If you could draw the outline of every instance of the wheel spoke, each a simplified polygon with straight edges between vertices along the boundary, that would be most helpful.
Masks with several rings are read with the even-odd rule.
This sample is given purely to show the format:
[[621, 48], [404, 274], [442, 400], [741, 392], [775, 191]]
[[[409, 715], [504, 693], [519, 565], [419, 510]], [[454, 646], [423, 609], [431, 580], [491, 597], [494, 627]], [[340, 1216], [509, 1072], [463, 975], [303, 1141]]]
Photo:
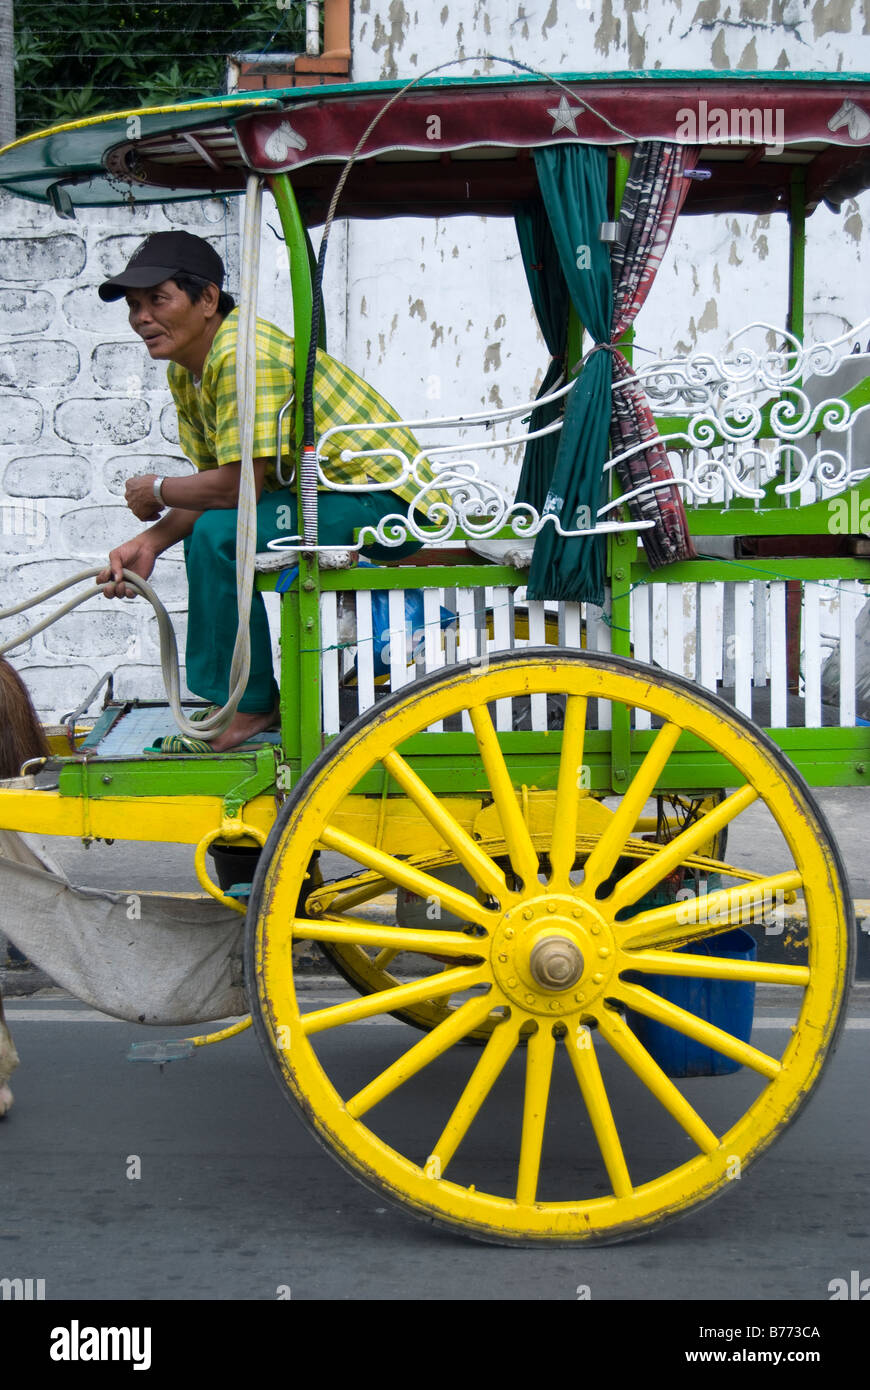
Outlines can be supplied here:
[[504, 899], [508, 892], [504, 873], [470, 836], [441, 801], [434, 795], [401, 755], [393, 750], [381, 760], [390, 775], [417, 806], [454, 852], [460, 862], [479, 886], [498, 900]]
[[710, 936], [734, 926], [744, 925], [767, 913], [780, 895], [794, 892], [802, 887], [802, 876], [795, 869], [696, 897], [690, 897], [639, 913], [630, 919], [614, 924], [620, 944], [626, 949], [676, 945]]
[[385, 970], [400, 953], [399, 949], [395, 948], [383, 948], [374, 958], [372, 964], [377, 968]]
[[589, 1028], [582, 1025], [566, 1036], [565, 1043], [615, 1196], [620, 1197], [629, 1196], [633, 1189], [624, 1155]]
[[552, 1026], [546, 1022], [539, 1025], [537, 1031], [528, 1039], [522, 1132], [516, 1200], [520, 1205], [532, 1205], [536, 1199], [545, 1123], [555, 1048]]
[[538, 873], [538, 857], [520, 808], [491, 717], [485, 705], [469, 709], [473, 729], [489, 784], [500, 819], [509, 857], [515, 873], [528, 885], [536, 882]]
[[592, 896], [599, 885], [609, 877], [627, 840], [632, 836], [641, 811], [649, 798], [683, 730], [674, 724], [665, 724], [659, 732], [637, 771], [611, 822], [586, 861], [583, 890], [585, 896]]
[[472, 956], [483, 957], [487, 951], [489, 941], [458, 932], [418, 930], [351, 919], [334, 920], [328, 916], [325, 920], [295, 919], [293, 926], [294, 939], [345, 943], [363, 946], [391, 948], [394, 952], [405, 951], [461, 957]]
[[680, 865], [687, 856], [695, 852], [700, 845], [708, 841], [757, 799], [758, 792], [748, 784], [733, 793], [716, 807], [665, 845], [657, 854], [634, 869], [618, 882], [607, 903], [614, 913], [636, 901]]
[[735, 960], [722, 957], [664, 952], [627, 953], [627, 963], [632, 970], [667, 975], [806, 987], [810, 980], [809, 967], [747, 960]]
[[433, 877], [405, 862], [372, 846], [355, 836], [330, 826], [321, 831], [320, 841], [324, 846], [370, 867], [392, 883], [399, 885], [426, 899], [432, 898], [458, 917], [483, 926], [496, 925], [500, 915], [484, 907], [472, 896]]
[[691, 1038], [771, 1079], [777, 1077], [783, 1068], [779, 1061], [684, 1009], [663, 999], [647, 989], [622, 981], [615, 993], [617, 998], [629, 1007]]
[[[310, 896], [323, 906], [323, 910], [342, 914], [358, 906], [371, 901], [394, 886], [386, 880], [378, 876], [358, 885], [351, 883], [344, 887], [340, 885], [327, 885], [313, 892]], [[327, 896], [328, 892], [332, 892], [332, 897]]]
[[425, 1170], [436, 1177], [442, 1177], [448, 1165], [517, 1044], [524, 1019], [513, 1016], [505, 1019], [496, 1026], [451, 1116], [433, 1148]]
[[554, 816], [552, 841], [550, 853], [551, 869], [551, 883], [563, 892], [569, 887], [569, 877], [576, 854], [576, 835], [579, 799], [581, 794], [583, 755], [587, 701], [585, 697], [569, 695], [566, 705]]
[[649, 1053], [625, 1022], [615, 1011], [603, 1010], [598, 1018], [600, 1034], [704, 1153], [713, 1152], [719, 1145], [719, 1140]]
[[342, 1004], [308, 1012], [301, 1015], [302, 1030], [306, 1036], [338, 1026], [359, 1022], [376, 1015], [395, 1011], [421, 1001], [442, 998], [482, 982], [482, 971], [478, 966], [447, 971], [409, 983], [389, 988]]
[[487, 1018], [492, 1006], [488, 996], [467, 1000], [426, 1036], [346, 1103], [345, 1109], [352, 1118], [359, 1118], [482, 1023]]

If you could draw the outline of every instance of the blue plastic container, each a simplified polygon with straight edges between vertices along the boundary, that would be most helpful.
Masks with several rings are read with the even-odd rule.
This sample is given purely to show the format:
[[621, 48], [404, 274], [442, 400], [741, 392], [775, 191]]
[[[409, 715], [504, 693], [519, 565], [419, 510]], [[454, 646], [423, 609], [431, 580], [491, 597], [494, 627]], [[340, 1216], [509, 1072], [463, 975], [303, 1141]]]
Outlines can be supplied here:
[[[636, 981], [664, 999], [677, 1005], [744, 1042], [750, 1042], [754, 1011], [755, 983], [647, 974], [633, 976]], [[626, 1017], [630, 1027], [667, 1075], [673, 1078], [730, 1074], [740, 1069], [741, 1064], [683, 1034], [632, 1010], [626, 1010]], [[706, 940], [678, 948], [681, 953], [724, 957], [737, 960], [753, 960], [757, 958], [757, 943], [747, 931], [738, 928]]]
[[[371, 596], [372, 630], [374, 676], [378, 677], [388, 674], [391, 669], [389, 651], [391, 625], [389, 606], [389, 590], [372, 589]], [[425, 639], [425, 623], [422, 590], [406, 590], [404, 602], [406, 649], [409, 662], [414, 660]], [[457, 622], [457, 614], [441, 606], [439, 619], [441, 630], [445, 629]], [[360, 568], [380, 568], [370, 562], [362, 560], [358, 563]]]

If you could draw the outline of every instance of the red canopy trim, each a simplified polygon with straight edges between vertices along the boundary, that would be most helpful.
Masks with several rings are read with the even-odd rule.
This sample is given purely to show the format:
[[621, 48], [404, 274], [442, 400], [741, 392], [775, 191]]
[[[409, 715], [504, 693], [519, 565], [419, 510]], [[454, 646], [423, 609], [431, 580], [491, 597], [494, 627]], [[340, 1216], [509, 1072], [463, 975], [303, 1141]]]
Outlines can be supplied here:
[[[456, 90], [412, 89], [383, 114], [360, 155], [364, 159], [394, 151], [440, 153], [484, 148], [531, 149], [563, 141], [606, 146], [647, 139], [694, 145], [761, 146], [775, 155], [800, 143], [818, 142], [850, 149], [870, 146], [870, 88], [834, 84], [808, 91], [806, 84], [722, 82], [712, 93], [709, 84], [674, 83], [646, 87], [642, 83], [616, 82], [609, 84], [567, 83], [554, 88], [541, 84]], [[319, 160], [349, 158], [364, 130], [384, 106], [383, 96], [369, 94], [357, 97], [320, 98], [277, 112], [255, 112], [236, 121], [236, 134], [247, 162], [263, 173], [291, 172]]]

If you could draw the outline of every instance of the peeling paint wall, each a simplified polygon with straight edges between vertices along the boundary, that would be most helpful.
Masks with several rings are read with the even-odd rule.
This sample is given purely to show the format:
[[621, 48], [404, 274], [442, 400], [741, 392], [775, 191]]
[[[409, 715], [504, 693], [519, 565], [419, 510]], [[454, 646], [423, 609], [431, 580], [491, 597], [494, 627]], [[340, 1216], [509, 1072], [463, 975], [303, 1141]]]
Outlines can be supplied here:
[[[401, 0], [359, 0], [354, 8], [353, 71], [355, 80], [407, 77], [457, 57], [492, 54], [551, 70], [610, 71], [629, 69], [771, 69], [867, 71], [870, 66], [870, 12], [865, 0], [701, 0], [511, 0], [498, 4], [481, 0], [452, 0], [430, 7]], [[487, 59], [459, 71], [497, 72], [499, 65]]]

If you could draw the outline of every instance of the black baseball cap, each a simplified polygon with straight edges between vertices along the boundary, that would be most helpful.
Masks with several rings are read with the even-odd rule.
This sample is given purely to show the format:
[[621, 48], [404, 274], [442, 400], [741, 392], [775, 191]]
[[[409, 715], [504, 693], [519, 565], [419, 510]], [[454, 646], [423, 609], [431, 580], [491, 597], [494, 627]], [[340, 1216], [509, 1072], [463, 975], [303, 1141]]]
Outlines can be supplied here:
[[98, 291], [101, 299], [107, 302], [115, 301], [123, 297], [129, 289], [150, 288], [172, 277], [179, 272], [187, 272], [222, 288], [225, 274], [222, 259], [206, 240], [187, 232], [176, 231], [154, 233], [148, 237], [133, 255], [122, 273], [100, 284]]

